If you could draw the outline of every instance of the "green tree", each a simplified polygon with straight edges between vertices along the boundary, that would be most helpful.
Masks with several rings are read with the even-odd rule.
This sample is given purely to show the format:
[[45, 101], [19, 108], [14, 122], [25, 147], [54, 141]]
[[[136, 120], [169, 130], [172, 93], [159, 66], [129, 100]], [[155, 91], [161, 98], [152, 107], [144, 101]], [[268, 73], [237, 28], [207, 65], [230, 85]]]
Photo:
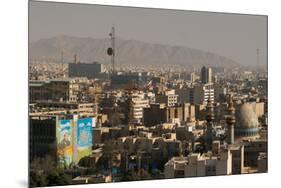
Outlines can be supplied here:
[[30, 185], [31, 187], [57, 185], [64, 185], [71, 184], [71, 177], [64, 173], [64, 169], [56, 167], [56, 163], [54, 159], [52, 157], [48, 156], [44, 158], [36, 158], [31, 162], [30, 167]]

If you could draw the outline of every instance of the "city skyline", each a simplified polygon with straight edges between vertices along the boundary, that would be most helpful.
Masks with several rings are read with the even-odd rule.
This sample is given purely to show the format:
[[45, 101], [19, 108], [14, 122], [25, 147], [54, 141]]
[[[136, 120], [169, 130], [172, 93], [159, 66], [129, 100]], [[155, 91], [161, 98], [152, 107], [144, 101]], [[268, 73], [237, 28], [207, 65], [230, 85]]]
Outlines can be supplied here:
[[[244, 15], [187, 11], [179, 11], [91, 5], [31, 2], [30, 9], [28, 84], [29, 90], [28, 110], [29, 114], [29, 187], [44, 186], [87, 184], [146, 180], [201, 177], [242, 174], [268, 173], [268, 73], [265, 65], [267, 48], [266, 40], [267, 36], [266, 16]], [[48, 38], [35, 43], [31, 42], [44, 36]], [[246, 61], [260, 66], [249, 66]]]

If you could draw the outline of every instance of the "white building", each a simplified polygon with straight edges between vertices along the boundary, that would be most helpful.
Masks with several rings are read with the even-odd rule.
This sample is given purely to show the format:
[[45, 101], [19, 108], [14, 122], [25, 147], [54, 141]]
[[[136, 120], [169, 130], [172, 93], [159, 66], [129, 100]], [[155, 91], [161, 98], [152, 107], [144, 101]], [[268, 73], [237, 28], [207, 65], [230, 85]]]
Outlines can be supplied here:
[[145, 99], [145, 97], [144, 93], [136, 93], [132, 94], [132, 100], [131, 98], [132, 106], [132, 111], [133, 119], [136, 123], [140, 123], [142, 121], [143, 115], [143, 108], [145, 108], [149, 107], [149, 99]]
[[165, 166], [164, 172], [165, 178], [178, 178], [185, 177], [185, 169], [187, 165], [188, 161], [187, 157], [174, 157], [166, 163]]
[[168, 89], [170, 90], [166, 90], [163, 94], [157, 95], [155, 97], [155, 102], [158, 103], [165, 103], [168, 107], [173, 106], [175, 106], [176, 105], [178, 101], [177, 98], [178, 100], [178, 96], [179, 95], [175, 94], [175, 90], [173, 89]]
[[219, 155], [214, 155], [211, 153], [206, 153], [201, 155], [198, 153], [194, 153], [190, 155], [187, 157], [174, 157], [165, 164], [165, 168], [164, 172], [165, 178], [189, 177], [215, 176], [216, 175], [228, 175], [232, 173], [232, 156], [230, 150], [221, 151]]

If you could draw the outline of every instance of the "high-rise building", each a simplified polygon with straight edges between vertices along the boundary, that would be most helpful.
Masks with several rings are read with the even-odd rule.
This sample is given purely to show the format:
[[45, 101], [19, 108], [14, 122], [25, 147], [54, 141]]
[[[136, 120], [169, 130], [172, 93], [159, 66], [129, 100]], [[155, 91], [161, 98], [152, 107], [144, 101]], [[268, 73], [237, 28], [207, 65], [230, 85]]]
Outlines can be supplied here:
[[212, 69], [210, 68], [208, 68], [204, 66], [201, 68], [201, 82], [204, 84], [212, 83]]
[[196, 78], [196, 74], [193, 72], [191, 73], [190, 74], [190, 80], [191, 82], [195, 82]]

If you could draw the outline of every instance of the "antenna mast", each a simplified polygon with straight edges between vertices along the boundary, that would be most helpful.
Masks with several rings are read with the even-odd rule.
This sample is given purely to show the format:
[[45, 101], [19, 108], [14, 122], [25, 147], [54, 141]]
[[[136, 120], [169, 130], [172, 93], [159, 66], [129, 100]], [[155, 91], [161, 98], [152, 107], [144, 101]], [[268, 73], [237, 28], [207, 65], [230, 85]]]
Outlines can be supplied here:
[[111, 39], [112, 54], [111, 57], [112, 69], [112, 73], [116, 72], [115, 71], [115, 29], [113, 25], [110, 35]]

